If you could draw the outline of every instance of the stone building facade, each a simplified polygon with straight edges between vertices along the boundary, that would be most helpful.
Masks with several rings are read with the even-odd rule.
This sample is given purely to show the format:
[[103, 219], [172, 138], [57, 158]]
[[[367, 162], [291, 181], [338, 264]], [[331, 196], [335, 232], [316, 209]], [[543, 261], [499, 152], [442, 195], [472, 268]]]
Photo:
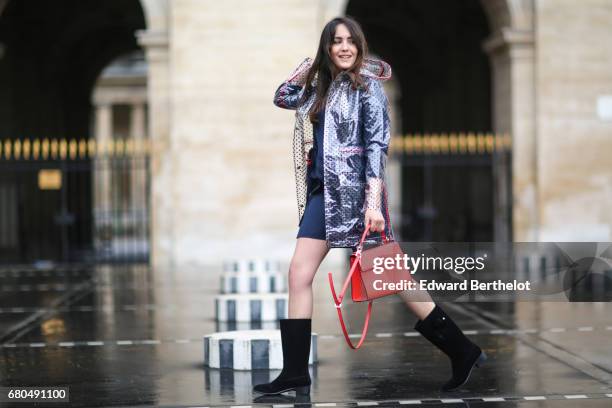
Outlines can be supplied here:
[[[148, 66], [148, 130], [154, 145], [151, 168], [151, 262], [160, 267], [217, 264], [221, 258], [258, 255], [289, 258], [294, 247], [297, 221], [291, 157], [292, 113], [275, 108], [270, 101], [276, 87], [305, 56], [313, 56], [323, 24], [336, 15], [350, 14], [362, 23], [373, 52], [390, 62], [403, 88], [388, 91], [398, 97], [394, 107], [398, 133], [440, 131], [410, 124], [418, 112], [409, 108], [419, 103], [405, 84], [438, 69], [444, 74], [446, 55], [453, 55], [447, 39], [454, 35], [473, 52], [482, 52], [488, 77], [474, 70], [490, 102], [476, 113], [479, 130], [512, 135], [512, 154], [493, 168], [492, 239], [522, 241], [612, 241], [612, 137], [611, 99], [612, 89], [612, 2], [605, 0], [470, 0], [449, 2], [453, 7], [422, 6], [423, 2], [407, 2], [400, 8], [397, 3], [338, 0], [264, 0], [258, 1], [140, 0], [146, 27], [137, 31], [137, 44], [145, 50]], [[445, 20], [451, 12], [463, 16], [451, 30]], [[396, 187], [391, 187], [392, 202], [399, 207], [401, 198]], [[391, 167], [396, 186], [401, 185], [401, 172]], [[411, 71], [412, 61], [421, 60], [423, 70]], [[451, 124], [443, 131], [468, 130]], [[0, 13], [10, 0], [0, 0]], [[482, 25], [482, 31], [474, 32], [473, 24]], [[470, 77], [469, 69], [459, 76]]]
[[[204, 262], [215, 254], [232, 252], [289, 254], [293, 241], [295, 214], [291, 168], [288, 156], [292, 116], [270, 105], [270, 92], [302, 56], [313, 54], [322, 25], [335, 15], [345, 14], [348, 1], [264, 1], [256, 7], [246, 7], [239, 1], [204, 3], [194, 0], [155, 3], [168, 14], [156, 14], [157, 28], [152, 27], [139, 38], [151, 57], [151, 104], [160, 114], [151, 116], [155, 136], [159, 135], [162, 146], [155, 169], [154, 210], [154, 258], [159, 262], [172, 259], [181, 264], [197, 257]], [[612, 40], [612, 3], [604, 0], [481, 0], [492, 34], [481, 44], [490, 58], [492, 77], [492, 130], [512, 134], [511, 195], [496, 198], [496, 212], [509, 206], [512, 222], [497, 221], [496, 238], [506, 237], [510, 226], [513, 241], [578, 240], [606, 241], [612, 239], [612, 162], [608, 152], [612, 151], [612, 125], [607, 108], [600, 108], [612, 93]]]

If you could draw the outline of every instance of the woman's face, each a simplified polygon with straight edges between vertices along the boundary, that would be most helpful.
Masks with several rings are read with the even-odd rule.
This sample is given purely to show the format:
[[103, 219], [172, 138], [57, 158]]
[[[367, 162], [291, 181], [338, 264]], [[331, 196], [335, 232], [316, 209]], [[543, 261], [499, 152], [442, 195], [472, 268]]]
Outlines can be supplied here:
[[350, 69], [353, 65], [355, 63], [358, 52], [357, 46], [354, 43], [348, 28], [343, 24], [339, 24], [336, 29], [330, 52], [332, 60], [339, 71]]

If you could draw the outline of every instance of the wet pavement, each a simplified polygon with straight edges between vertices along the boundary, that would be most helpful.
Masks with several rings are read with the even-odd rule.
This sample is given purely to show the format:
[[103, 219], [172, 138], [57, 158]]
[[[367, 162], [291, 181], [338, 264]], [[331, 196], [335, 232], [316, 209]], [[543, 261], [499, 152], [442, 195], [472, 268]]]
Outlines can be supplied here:
[[[255, 398], [251, 391], [252, 384], [273, 379], [280, 371], [256, 370], [246, 372], [205, 368], [203, 364], [203, 335], [229, 328], [214, 321], [214, 295], [218, 293], [221, 269], [169, 272], [154, 271], [145, 266], [101, 266], [94, 268], [39, 270], [13, 268], [0, 272], [0, 387], [69, 386], [70, 406], [186, 406], [294, 404], [291, 398]], [[612, 407], [612, 303], [516, 302], [512, 303], [444, 303], [443, 307], [466, 333], [490, 356], [486, 366], [474, 371], [468, 384], [458, 391], [443, 393], [437, 390], [450, 374], [448, 359], [412, 329], [416, 320], [397, 296], [375, 302], [368, 338], [361, 350], [351, 351], [343, 340], [327, 284], [326, 270], [320, 270], [315, 280], [315, 298], [313, 331], [319, 334], [318, 353], [319, 362], [311, 368], [313, 383], [310, 399], [311, 406], [391, 406], [395, 405], [529, 407]], [[360, 331], [365, 305], [347, 303], [344, 312], [353, 333]], [[67, 406], [54, 403], [41, 403], [36, 406]]]

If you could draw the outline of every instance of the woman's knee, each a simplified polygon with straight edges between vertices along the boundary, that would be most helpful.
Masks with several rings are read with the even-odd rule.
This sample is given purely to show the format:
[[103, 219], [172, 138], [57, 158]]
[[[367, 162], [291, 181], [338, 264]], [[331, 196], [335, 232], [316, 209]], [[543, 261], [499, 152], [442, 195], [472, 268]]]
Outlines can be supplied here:
[[307, 263], [294, 260], [292, 260], [289, 269], [289, 289], [293, 291], [296, 290], [300, 291], [305, 289], [309, 289], [312, 285], [313, 280], [314, 276], [314, 272], [311, 267]]

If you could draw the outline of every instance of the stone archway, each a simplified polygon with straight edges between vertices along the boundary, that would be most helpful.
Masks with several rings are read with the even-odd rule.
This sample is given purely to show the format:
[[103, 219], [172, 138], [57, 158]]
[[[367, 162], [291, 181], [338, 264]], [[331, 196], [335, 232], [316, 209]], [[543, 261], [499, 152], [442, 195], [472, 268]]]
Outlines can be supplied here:
[[[65, 1], [58, 8], [58, 3], [27, 0], [11, 1], [0, 1], [0, 40], [3, 49], [0, 62], [0, 132], [11, 141], [17, 141], [47, 138], [51, 140], [88, 139], [92, 136], [91, 121], [91, 92], [97, 78], [104, 67], [117, 56], [139, 48], [134, 32], [146, 28], [145, 16], [139, 0], [111, 0], [102, 2], [73, 0]], [[67, 261], [78, 260], [91, 246], [91, 163], [79, 163], [85, 171], [69, 173], [63, 162], [45, 163], [31, 162], [32, 166], [63, 167], [61, 188], [51, 191], [41, 191], [35, 177], [22, 178], [17, 172], [4, 172], [2, 183], [20, 186], [13, 198], [19, 205], [19, 222], [16, 227], [22, 235], [13, 246], [21, 261], [44, 259]], [[34, 176], [39, 171], [32, 167]]]
[[[493, 121], [494, 131], [512, 134], [512, 162], [507, 165], [503, 162], [500, 167], [511, 169], [511, 176], [503, 172], [497, 172], [495, 176], [499, 184], [508, 183], [510, 188], [502, 190], [510, 192], [509, 196], [496, 197], [496, 210], [501, 216], [498, 220], [496, 238], [505, 240], [506, 236], [515, 241], [538, 241], [539, 229], [537, 178], [537, 131], [535, 111], [535, 53], [534, 24], [534, 0], [480, 0], [490, 21], [492, 34], [483, 45], [490, 58], [493, 71]], [[512, 225], [512, 231], [505, 231], [506, 225]]]

